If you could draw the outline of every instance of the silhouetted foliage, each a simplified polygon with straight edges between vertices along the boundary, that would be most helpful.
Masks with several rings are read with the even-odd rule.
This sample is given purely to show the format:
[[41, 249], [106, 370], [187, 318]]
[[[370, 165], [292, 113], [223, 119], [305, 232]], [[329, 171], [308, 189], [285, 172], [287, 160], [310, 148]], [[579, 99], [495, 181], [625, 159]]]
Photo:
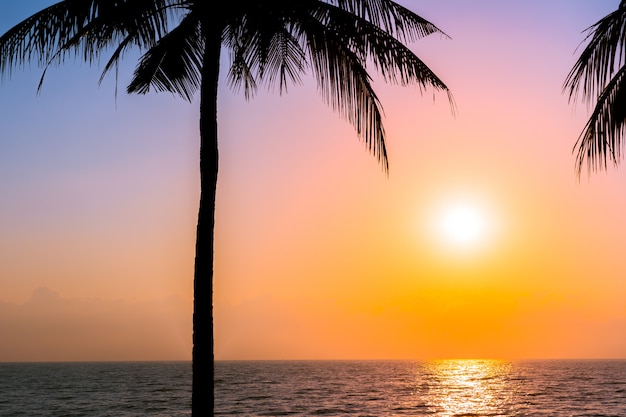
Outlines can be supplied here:
[[224, 46], [229, 52], [228, 80], [231, 86], [249, 98], [262, 86], [277, 87], [282, 94], [290, 84], [298, 84], [305, 73], [314, 75], [322, 99], [353, 125], [358, 135], [387, 172], [388, 163], [381, 109], [366, 66], [371, 65], [389, 82], [445, 91], [452, 107], [453, 101], [447, 87], [405, 44], [430, 34], [442, 33], [436, 26], [391, 0], [313, 0], [231, 1], [212, 4], [205, 0], [65, 0], [43, 10], [23, 21], [0, 37], [0, 72], [6, 74], [32, 60], [45, 68], [62, 62], [69, 56], [75, 56], [93, 64], [102, 53], [112, 51], [102, 75], [116, 67], [127, 48], [136, 47], [143, 53], [127, 91], [131, 93], [145, 93], [152, 89], [171, 92], [190, 100], [200, 91], [200, 161], [201, 191], [197, 233], [194, 285], [193, 379], [192, 412], [194, 416], [213, 415], [213, 394], [209, 390], [213, 383], [213, 327], [212, 296], [215, 195], [218, 167], [217, 124], [217, 88], [221, 50]]
[[595, 107], [576, 144], [578, 173], [579, 175], [585, 162], [589, 171], [607, 170], [607, 161], [611, 160], [616, 167], [622, 158], [622, 152], [626, 114], [626, 1], [623, 0], [616, 10], [586, 29], [587, 35], [584, 41], [589, 41], [566, 79], [563, 90], [569, 93], [570, 100], [577, 98], [577, 95], [582, 88], [582, 99], [590, 103], [595, 102]]

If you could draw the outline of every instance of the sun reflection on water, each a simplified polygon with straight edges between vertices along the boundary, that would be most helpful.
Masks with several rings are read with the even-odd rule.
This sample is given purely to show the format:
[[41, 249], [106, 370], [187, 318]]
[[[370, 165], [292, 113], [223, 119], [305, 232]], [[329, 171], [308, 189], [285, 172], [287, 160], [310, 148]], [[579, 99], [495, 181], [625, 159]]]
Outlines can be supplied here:
[[514, 393], [510, 384], [509, 375], [511, 371], [511, 362], [496, 360], [437, 360], [425, 364], [428, 377], [427, 387], [430, 406], [439, 416], [502, 416], [509, 409]]

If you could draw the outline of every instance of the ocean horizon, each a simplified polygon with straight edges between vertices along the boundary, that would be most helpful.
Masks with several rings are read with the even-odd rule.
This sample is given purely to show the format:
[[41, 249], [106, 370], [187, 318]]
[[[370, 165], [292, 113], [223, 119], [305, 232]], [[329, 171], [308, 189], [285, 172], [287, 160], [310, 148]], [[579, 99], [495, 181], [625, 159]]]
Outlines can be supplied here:
[[[306, 416], [317, 415], [340, 416], [542, 416], [561, 417], [586, 416], [607, 417], [626, 416], [626, 359], [543, 359], [521, 360], [471, 359], [405, 360], [340, 360], [217, 360], [215, 364], [215, 415], [242, 416]], [[78, 362], [0, 362], [0, 416], [97, 416], [154, 416], [167, 417], [189, 416], [191, 404], [191, 361], [82, 361]]]

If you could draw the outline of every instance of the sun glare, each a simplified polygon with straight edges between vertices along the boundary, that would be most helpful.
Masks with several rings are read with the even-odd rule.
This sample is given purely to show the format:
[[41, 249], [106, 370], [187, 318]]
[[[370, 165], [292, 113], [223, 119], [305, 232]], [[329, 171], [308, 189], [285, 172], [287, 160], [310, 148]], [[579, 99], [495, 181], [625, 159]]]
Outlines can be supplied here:
[[442, 201], [434, 208], [429, 218], [430, 227], [433, 238], [445, 249], [473, 253], [478, 249], [487, 245], [494, 231], [494, 221], [493, 216], [487, 205], [480, 198], [462, 198], [449, 198]]
[[460, 205], [449, 208], [442, 213], [439, 227], [442, 234], [447, 240], [453, 243], [464, 245], [476, 243], [482, 238], [486, 231], [486, 220], [477, 207], [466, 205]]

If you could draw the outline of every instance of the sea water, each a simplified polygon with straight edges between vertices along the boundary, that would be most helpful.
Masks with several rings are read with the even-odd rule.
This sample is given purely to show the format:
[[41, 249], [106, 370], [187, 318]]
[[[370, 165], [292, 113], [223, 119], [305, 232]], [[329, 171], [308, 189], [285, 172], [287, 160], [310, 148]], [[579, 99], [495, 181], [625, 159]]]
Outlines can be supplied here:
[[[475, 416], [626, 417], [626, 360], [507, 361], [491, 360], [442, 360], [425, 362], [415, 361], [217, 361], [215, 382], [216, 416], [417, 416], [466, 417]], [[187, 362], [124, 362], [116, 363], [0, 363], [0, 416], [118, 416], [189, 416], [191, 399], [191, 364]]]
[[191, 362], [130, 362], [60, 363], [0, 363], [0, 416], [5, 417], [112, 417], [151, 416], [174, 417], [191, 415]]
[[548, 416], [552, 417], [599, 416], [626, 417], [626, 361], [527, 361], [517, 362], [486, 360], [443, 360], [426, 362], [394, 361], [280, 362], [224, 362], [217, 365], [216, 395], [218, 415], [253, 416], [402, 416]]

